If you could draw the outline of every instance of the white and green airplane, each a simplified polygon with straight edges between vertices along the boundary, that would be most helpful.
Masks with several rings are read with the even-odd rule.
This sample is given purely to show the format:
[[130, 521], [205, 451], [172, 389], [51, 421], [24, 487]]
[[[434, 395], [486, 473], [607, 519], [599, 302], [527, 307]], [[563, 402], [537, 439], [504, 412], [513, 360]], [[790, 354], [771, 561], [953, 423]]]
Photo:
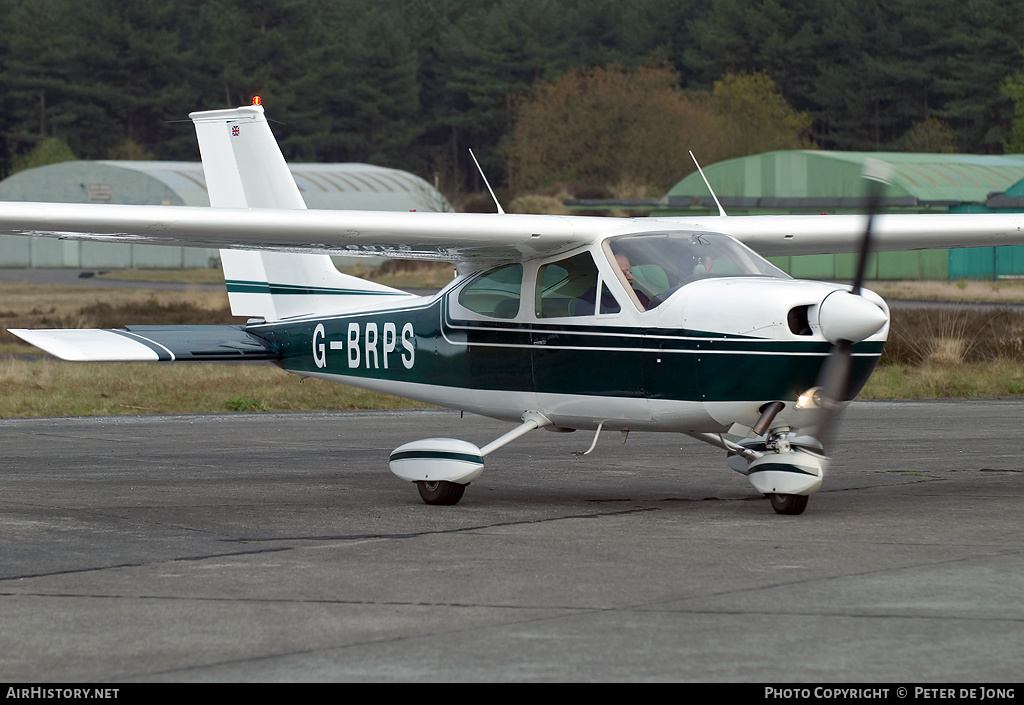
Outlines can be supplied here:
[[[876, 365], [889, 330], [889, 311], [882, 298], [861, 288], [864, 255], [855, 286], [792, 279], [762, 256], [858, 251], [885, 250], [1024, 244], [1024, 215], [940, 215], [691, 217], [625, 219], [575, 216], [312, 210], [308, 211], [259, 105], [193, 113], [212, 208], [24, 203], [0, 203], [0, 233], [220, 248], [232, 314], [250, 317], [244, 326], [131, 326], [115, 330], [14, 330], [13, 334], [63, 359], [96, 361], [269, 360], [288, 372], [363, 387], [512, 422], [512, 430], [484, 446], [445, 437], [413, 441], [391, 452], [390, 468], [401, 479], [415, 483], [427, 504], [455, 504], [482, 473], [486, 456], [533, 429], [596, 431], [606, 430], [678, 432], [725, 449], [730, 467], [746, 476], [780, 514], [801, 514], [829, 464], [822, 445], [837, 411], [856, 395]], [[379, 256], [452, 262], [459, 274], [437, 295], [423, 297], [341, 274], [329, 254]]]

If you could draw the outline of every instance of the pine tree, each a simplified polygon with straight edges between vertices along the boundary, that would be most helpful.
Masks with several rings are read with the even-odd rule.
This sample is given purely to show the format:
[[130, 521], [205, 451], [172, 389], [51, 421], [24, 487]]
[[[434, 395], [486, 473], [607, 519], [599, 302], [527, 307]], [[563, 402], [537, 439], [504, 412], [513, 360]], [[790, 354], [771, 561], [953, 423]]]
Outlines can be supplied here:
[[71, 26], [66, 20], [71, 0], [3, 0], [0, 9], [5, 20], [0, 27], [0, 127], [6, 146], [14, 155], [30, 150], [40, 139], [56, 136], [74, 140], [72, 127], [81, 117], [77, 99], [79, 95], [71, 74], [76, 48]]

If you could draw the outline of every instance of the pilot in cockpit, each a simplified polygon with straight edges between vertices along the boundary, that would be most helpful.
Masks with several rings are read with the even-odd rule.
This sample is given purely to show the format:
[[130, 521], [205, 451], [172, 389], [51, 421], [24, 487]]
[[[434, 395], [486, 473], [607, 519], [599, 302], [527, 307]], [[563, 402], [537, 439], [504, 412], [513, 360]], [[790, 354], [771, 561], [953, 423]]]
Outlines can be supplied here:
[[632, 279], [631, 266], [629, 260], [626, 255], [620, 253], [615, 255], [616, 262], [622, 271], [627, 281], [633, 290], [644, 310], [647, 310], [650, 306], [650, 299], [645, 293], [632, 286]]

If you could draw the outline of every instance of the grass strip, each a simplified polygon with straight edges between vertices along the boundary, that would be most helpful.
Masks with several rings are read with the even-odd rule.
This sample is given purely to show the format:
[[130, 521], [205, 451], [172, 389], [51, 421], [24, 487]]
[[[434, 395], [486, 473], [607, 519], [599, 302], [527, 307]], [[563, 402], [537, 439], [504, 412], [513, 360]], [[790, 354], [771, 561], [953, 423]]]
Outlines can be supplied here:
[[872, 400], [898, 400], [960, 398], [981, 399], [1010, 398], [1024, 395], [1024, 370], [1019, 363], [1008, 360], [997, 360], [969, 363], [928, 363], [918, 366], [903, 364], [880, 365], [857, 398]]
[[271, 365], [188, 363], [72, 363], [49, 359], [27, 360], [7, 358], [0, 360], [0, 417], [50, 417], [139, 414], [220, 413], [233, 412], [430, 408], [429, 405], [392, 396], [309, 378], [302, 380]]

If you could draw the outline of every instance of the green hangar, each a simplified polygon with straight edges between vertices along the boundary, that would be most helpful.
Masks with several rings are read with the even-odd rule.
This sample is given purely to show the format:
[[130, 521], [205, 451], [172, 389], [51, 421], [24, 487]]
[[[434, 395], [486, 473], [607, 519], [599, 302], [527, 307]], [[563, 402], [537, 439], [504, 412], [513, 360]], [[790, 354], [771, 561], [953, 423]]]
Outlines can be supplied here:
[[[181, 206], [210, 206], [202, 164], [198, 162], [120, 161], [70, 161], [21, 171], [0, 182], [0, 201], [19, 201]], [[355, 163], [333, 164], [290, 164], [290, 168], [307, 207], [314, 209], [401, 210], [436, 211], [453, 210], [446, 199], [426, 181], [405, 171]], [[0, 267], [73, 268], [91, 269], [110, 268], [188, 268], [216, 266], [219, 260], [218, 250], [147, 245], [132, 245], [10, 236], [0, 236]]]
[[[846, 152], [801, 150], [772, 152], [719, 162], [704, 168], [705, 175], [728, 214], [808, 214], [865, 212], [865, 189], [861, 174], [865, 159], [875, 159], [888, 163], [893, 176], [884, 193], [883, 210], [887, 212], [922, 213], [952, 213], [1024, 211], [1024, 154], [996, 155]], [[1024, 276], [1024, 247], [979, 248], [880, 253], [872, 256], [868, 276], [875, 279], [987, 279]], [[700, 174], [695, 171], [675, 185], [654, 211], [657, 215], [714, 214], [718, 210]], [[775, 258], [774, 262], [796, 277], [816, 279], [850, 279], [853, 270], [855, 255], [817, 255]]]

